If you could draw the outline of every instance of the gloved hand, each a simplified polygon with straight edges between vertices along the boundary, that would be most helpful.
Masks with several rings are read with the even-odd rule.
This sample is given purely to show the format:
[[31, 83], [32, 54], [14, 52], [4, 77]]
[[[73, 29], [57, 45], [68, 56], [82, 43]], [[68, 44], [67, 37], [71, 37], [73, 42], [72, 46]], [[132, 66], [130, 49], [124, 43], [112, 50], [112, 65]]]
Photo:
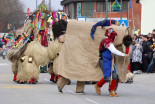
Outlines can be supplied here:
[[90, 34], [92, 39], [94, 39], [94, 35], [93, 37], [94, 32], [92, 31]]
[[92, 39], [94, 39], [93, 33], [94, 35], [95, 32], [97, 27], [100, 26], [103, 28], [106, 24], [106, 22], [109, 20], [105, 20], [97, 22], [95, 25], [94, 24], [91, 30], [91, 33], [90, 34]]

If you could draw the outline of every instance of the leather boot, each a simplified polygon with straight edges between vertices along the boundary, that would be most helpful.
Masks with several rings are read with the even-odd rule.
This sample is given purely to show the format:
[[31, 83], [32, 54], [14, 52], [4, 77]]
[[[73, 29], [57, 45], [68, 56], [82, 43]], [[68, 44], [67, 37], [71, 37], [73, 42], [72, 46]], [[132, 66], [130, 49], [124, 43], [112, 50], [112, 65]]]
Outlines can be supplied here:
[[116, 79], [115, 79], [110, 82], [112, 83], [109, 83], [109, 96], [114, 97], [118, 97], [118, 95], [114, 92], [116, 84]]
[[94, 86], [97, 94], [100, 95], [101, 95], [100, 87], [96, 84]]
[[100, 88], [106, 83], [103, 78], [101, 80], [97, 82], [98, 83], [94, 85], [95, 89], [96, 89], [96, 93], [99, 95], [101, 95], [101, 93]]
[[118, 95], [113, 91], [109, 91], [109, 96], [114, 97], [118, 97]]

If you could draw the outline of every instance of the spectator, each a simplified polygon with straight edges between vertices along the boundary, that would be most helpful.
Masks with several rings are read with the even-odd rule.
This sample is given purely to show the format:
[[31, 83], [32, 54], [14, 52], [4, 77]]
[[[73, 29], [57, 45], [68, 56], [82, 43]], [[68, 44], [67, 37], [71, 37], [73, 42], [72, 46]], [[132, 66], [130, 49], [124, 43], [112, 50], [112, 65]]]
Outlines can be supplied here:
[[[148, 47], [149, 47], [153, 44], [153, 38], [152, 40], [153, 37], [151, 33], [149, 33], [148, 36]], [[153, 56], [152, 50], [149, 48], [148, 48], [148, 52], [149, 64], [152, 58], [152, 54]]]
[[132, 52], [132, 58], [133, 68], [132, 72], [133, 70], [133, 74], [137, 74], [141, 73], [140, 69], [140, 65], [142, 62], [142, 53], [143, 49], [140, 43], [141, 42], [137, 42], [133, 47], [132, 50], [133, 54]]
[[133, 41], [134, 43], [137, 39], [138, 37], [135, 33], [133, 37]]
[[142, 41], [142, 46], [143, 50], [142, 57], [142, 71], [145, 73], [147, 69], [149, 63], [148, 50], [149, 50], [147, 38], [148, 38], [147, 35], [144, 35]]
[[[133, 51], [132, 52], [131, 50], [130, 61], [130, 69], [133, 74], [133, 66], [132, 57]], [[134, 33], [132, 45], [132, 50], [133, 50], [133, 48], [136, 43], [137, 35], [135, 34]]]
[[140, 44], [142, 44], [142, 41], [143, 35], [141, 35], [140, 34], [139, 39]]
[[152, 30], [152, 35], [155, 36], [155, 29]]
[[153, 52], [153, 56], [149, 65], [148, 64], [147, 73], [151, 73], [155, 71], [155, 37], [153, 37], [152, 41], [153, 39], [153, 45], [151, 45], [151, 47], [149, 48], [151, 48]]
[[[141, 44], [142, 44], [142, 38], [143, 36], [142, 35], [139, 37], [135, 34], [134, 33], [132, 45], [132, 49], [130, 57], [130, 69], [133, 74], [134, 69], [135, 71], [134, 67], [134, 63], [132, 61], [133, 56], [132, 58], [133, 55], [133, 51], [135, 48], [135, 44], [137, 44], [137, 42]], [[140, 72], [139, 70], [138, 73]], [[141, 69], [140, 67], [139, 69]]]

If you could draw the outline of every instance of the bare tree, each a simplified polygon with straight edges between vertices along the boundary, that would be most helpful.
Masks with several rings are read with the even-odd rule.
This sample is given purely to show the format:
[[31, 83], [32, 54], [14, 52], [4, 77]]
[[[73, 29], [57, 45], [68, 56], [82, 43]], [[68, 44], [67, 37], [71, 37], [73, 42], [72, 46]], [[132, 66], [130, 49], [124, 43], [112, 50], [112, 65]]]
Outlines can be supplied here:
[[0, 32], [7, 32], [9, 31], [7, 27], [9, 23], [10, 24], [11, 24], [12, 27], [16, 27], [16, 28], [24, 21], [25, 17], [25, 15], [23, 5], [20, 1], [21, 0], [0, 0]]

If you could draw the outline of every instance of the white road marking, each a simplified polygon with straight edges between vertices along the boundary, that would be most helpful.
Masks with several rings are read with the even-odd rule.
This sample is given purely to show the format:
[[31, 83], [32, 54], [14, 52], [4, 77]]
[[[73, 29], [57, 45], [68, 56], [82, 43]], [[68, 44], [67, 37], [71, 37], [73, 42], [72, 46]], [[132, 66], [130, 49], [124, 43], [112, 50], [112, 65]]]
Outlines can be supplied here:
[[100, 104], [96, 102], [95, 101], [88, 98], [85, 98], [85, 100], [93, 104]]
[[[93, 104], [100, 104], [96, 102], [95, 101], [88, 98], [84, 98], [85, 100]], [[75, 92], [71, 90], [67, 90], [67, 91], [75, 96], [76, 96], [76, 93]], [[44, 77], [43, 78], [44, 80], [50, 82], [52, 82]], [[64, 90], [65, 90], [65, 89], [64, 88]]]
[[0, 75], [0, 77], [3, 76], [1, 77], [5, 76], [4, 77], [14, 76], [12, 75]]
[[5, 63], [0, 63], [0, 66], [7, 66], [9, 64]]
[[[85, 100], [93, 104], [100, 104], [88, 98], [84, 98]], [[75, 92], [71, 90], [67, 90], [67, 91], [75, 96], [76, 96], [76, 93]], [[83, 98], [82, 97], [82, 99], [83, 99]]]
[[75, 94], [75, 92], [71, 90], [67, 90], [69, 93], [74, 94]]
[[44, 80], [48, 82], [52, 82], [49, 80], [44, 77], [43, 78]]

